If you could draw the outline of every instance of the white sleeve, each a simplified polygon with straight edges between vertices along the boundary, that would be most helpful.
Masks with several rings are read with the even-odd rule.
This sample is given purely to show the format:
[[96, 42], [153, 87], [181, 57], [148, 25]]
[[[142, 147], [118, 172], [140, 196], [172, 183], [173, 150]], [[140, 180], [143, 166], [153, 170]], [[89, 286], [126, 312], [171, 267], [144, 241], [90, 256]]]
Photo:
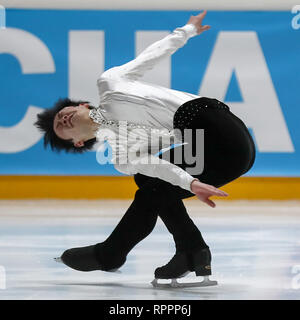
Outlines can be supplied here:
[[196, 27], [192, 24], [188, 24], [184, 26], [176, 29], [170, 34], [161, 40], [154, 43], [147, 48], [141, 53], [133, 60], [121, 66], [115, 67], [108, 70], [101, 75], [101, 77], [106, 77], [113, 78], [114, 76], [119, 77], [126, 77], [135, 80], [143, 76], [146, 71], [152, 69], [154, 66], [156, 64], [164, 58], [171, 55], [184, 45], [189, 39], [197, 34]]
[[140, 173], [147, 176], [154, 177], [164, 180], [174, 185], [176, 185], [193, 193], [191, 189], [191, 182], [196, 179], [184, 170], [178, 166], [171, 163], [170, 162], [152, 155], [153, 154], [146, 154], [138, 158], [132, 159], [129, 163], [125, 164], [116, 164], [114, 165], [117, 170], [123, 173], [129, 174], [133, 174]]

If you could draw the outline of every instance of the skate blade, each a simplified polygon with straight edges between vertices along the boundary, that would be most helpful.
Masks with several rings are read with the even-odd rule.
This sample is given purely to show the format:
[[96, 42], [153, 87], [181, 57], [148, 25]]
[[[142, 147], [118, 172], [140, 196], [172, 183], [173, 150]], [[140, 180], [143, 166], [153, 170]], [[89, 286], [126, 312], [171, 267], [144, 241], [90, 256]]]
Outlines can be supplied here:
[[58, 263], [63, 263], [62, 259], [60, 258], [62, 257], [55, 257], [54, 260]]
[[112, 269], [105, 272], [116, 273], [121, 274], [122, 272], [118, 269]]
[[218, 282], [209, 279], [209, 276], [204, 276], [204, 277], [203, 281], [199, 282], [189, 283], [180, 283], [175, 279], [171, 279], [171, 283], [158, 283], [158, 279], [155, 278], [151, 283], [155, 288], [182, 288], [197, 287], [201, 287], [214, 286], [218, 284]]

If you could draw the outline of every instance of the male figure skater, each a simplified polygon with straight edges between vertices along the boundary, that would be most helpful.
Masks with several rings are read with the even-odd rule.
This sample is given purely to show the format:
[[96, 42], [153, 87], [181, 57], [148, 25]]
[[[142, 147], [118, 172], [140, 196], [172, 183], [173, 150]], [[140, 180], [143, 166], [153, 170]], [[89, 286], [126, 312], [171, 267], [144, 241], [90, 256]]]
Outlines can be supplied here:
[[[216, 205], [209, 197], [214, 196], [228, 196], [225, 192], [218, 188], [241, 176], [251, 168], [255, 157], [255, 148], [251, 137], [243, 122], [231, 113], [227, 105], [220, 101], [170, 89], [140, 81], [141, 76], [163, 58], [172, 54], [186, 43], [189, 38], [200, 34], [209, 29], [208, 25], [201, 25], [207, 11], [191, 17], [186, 25], [173, 31], [170, 35], [148, 47], [138, 57], [124, 65], [109, 69], [100, 76], [98, 83], [100, 98], [100, 106], [96, 108], [83, 101], [59, 100], [54, 107], [38, 115], [38, 121], [34, 124], [45, 133], [44, 146], [50, 145], [53, 150], [80, 153], [92, 149], [96, 141], [108, 140], [112, 147], [116, 170], [133, 175], [138, 188], [132, 203], [112, 233], [104, 242], [85, 247], [68, 249], [61, 256], [61, 261], [71, 268], [82, 271], [90, 271], [95, 270], [112, 271], [121, 267], [126, 260], [127, 255], [134, 246], [151, 233], [159, 216], [173, 236], [176, 248], [176, 253], [169, 263], [155, 270], [155, 279], [175, 279], [181, 277], [190, 272], [195, 272], [196, 276], [203, 276], [207, 279], [211, 272], [211, 253], [200, 232], [189, 216], [183, 203], [182, 199], [196, 195], [200, 200], [212, 207]], [[204, 129], [204, 168], [195, 174], [189, 174], [189, 164], [185, 162], [175, 164], [174, 155], [176, 148], [169, 150], [170, 157], [165, 161], [161, 154], [159, 164], [152, 150], [153, 144], [149, 147], [147, 132], [161, 132], [164, 138], [175, 138], [172, 129], [178, 129], [181, 133], [186, 129]], [[126, 131], [138, 130], [140, 140], [138, 145], [139, 157], [136, 156], [136, 145], [127, 139], [125, 145], [122, 141], [123, 135], [120, 129], [122, 121], [127, 121]], [[193, 153], [197, 148], [197, 141], [192, 139]], [[118, 139], [113, 139], [110, 133], [114, 133]], [[167, 146], [162, 138], [162, 147]], [[185, 142], [183, 135], [181, 142]]]

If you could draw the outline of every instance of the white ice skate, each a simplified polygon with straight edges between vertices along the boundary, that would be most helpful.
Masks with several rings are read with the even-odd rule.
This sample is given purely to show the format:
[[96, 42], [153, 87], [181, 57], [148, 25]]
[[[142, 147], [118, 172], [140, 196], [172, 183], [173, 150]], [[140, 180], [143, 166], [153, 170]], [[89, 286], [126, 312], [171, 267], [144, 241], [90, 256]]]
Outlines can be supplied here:
[[185, 282], [178, 282], [177, 279], [179, 278], [173, 279], [168, 279], [172, 281], [169, 283], [158, 283], [158, 280], [163, 280], [155, 278], [151, 283], [153, 287], [158, 288], [182, 288], [197, 287], [201, 287], [214, 286], [218, 284], [217, 281], [211, 280], [210, 281], [209, 276], [204, 276], [202, 281], [196, 282], [187, 283]]

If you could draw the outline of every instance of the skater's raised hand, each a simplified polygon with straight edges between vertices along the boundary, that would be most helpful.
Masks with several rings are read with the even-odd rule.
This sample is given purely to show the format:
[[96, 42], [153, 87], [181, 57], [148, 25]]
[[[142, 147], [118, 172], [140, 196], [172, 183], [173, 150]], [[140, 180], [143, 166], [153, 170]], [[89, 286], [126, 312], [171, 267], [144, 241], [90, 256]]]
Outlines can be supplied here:
[[210, 26], [208, 25], [204, 25], [203, 27], [202, 22], [203, 20], [206, 15], [207, 11], [205, 9], [204, 11], [196, 16], [191, 16], [187, 24], [192, 24], [196, 27], [198, 35], [205, 31], [210, 29]]
[[214, 208], [216, 205], [213, 201], [209, 199], [209, 197], [214, 196], [218, 196], [225, 197], [229, 195], [225, 192], [211, 185], [206, 184], [201, 182], [197, 180], [193, 180], [191, 184], [191, 189], [194, 194], [202, 201], [210, 206]]

